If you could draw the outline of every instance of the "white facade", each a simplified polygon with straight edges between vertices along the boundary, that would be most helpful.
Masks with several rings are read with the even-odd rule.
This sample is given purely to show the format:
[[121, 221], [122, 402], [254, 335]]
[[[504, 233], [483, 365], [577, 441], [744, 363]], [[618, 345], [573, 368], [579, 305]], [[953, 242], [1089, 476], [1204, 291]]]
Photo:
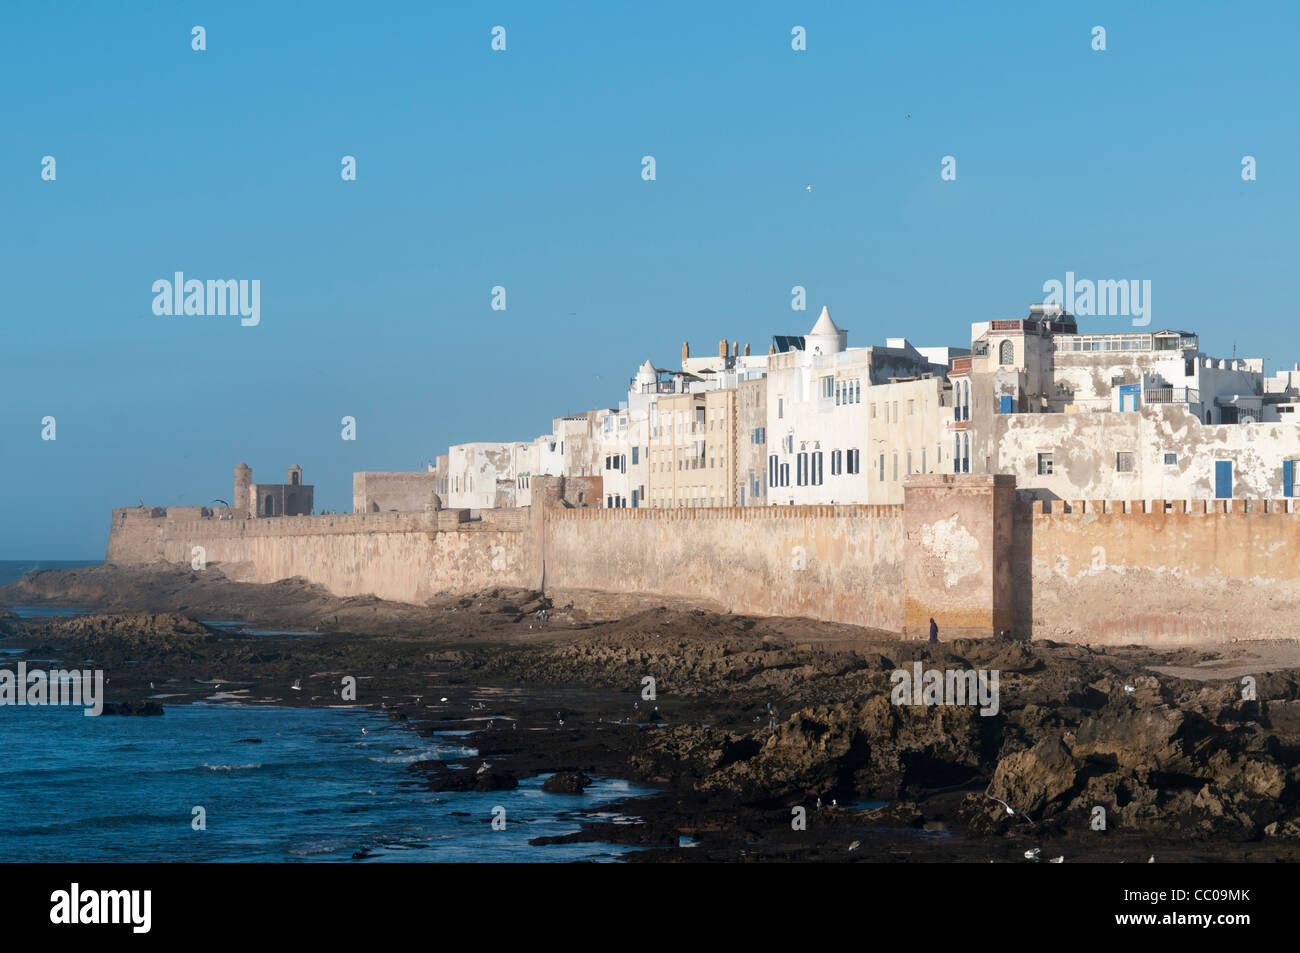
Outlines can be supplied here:
[[933, 363], [904, 339], [891, 339], [885, 347], [847, 348], [847, 332], [837, 327], [824, 307], [815, 326], [805, 338], [805, 348], [769, 356], [766, 403], [767, 495], [768, 504], [877, 503], [902, 502], [903, 479], [910, 473], [941, 472], [943, 466], [945, 425], [951, 401], [945, 382], [946, 367]]

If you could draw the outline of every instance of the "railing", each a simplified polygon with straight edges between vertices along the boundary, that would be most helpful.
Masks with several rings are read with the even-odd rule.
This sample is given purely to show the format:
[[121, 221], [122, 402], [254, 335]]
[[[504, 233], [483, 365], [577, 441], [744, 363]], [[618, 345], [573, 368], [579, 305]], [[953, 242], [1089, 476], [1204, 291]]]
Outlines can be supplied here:
[[1199, 391], [1195, 387], [1172, 387], [1152, 388], [1145, 391], [1143, 397], [1145, 404], [1169, 404], [1173, 403], [1184, 404], [1199, 403]]

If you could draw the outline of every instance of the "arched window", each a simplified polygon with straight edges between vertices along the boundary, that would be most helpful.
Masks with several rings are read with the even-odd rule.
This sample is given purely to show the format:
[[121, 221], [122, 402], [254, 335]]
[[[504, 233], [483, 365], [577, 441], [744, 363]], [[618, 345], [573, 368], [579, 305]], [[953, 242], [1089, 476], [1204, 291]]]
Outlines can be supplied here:
[[1012, 342], [1008, 340], [1004, 340], [1000, 345], [999, 352], [999, 364], [1004, 365], [1009, 365], [1014, 363], [1014, 348]]
[[962, 434], [962, 462], [961, 472], [965, 473], [969, 472], [969, 434]]

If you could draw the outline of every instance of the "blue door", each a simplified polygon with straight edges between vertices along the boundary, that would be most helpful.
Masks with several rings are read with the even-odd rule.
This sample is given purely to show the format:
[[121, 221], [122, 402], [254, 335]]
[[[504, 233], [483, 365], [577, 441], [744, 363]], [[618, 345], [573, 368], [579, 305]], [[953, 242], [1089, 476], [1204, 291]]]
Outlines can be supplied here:
[[1232, 462], [1225, 460], [1215, 461], [1215, 485], [1216, 499], [1229, 499], [1233, 497], [1232, 486]]
[[1120, 389], [1120, 411], [1135, 411], [1138, 409], [1139, 391], [1139, 385], [1122, 385]]
[[1001, 414], [1010, 414], [1014, 412], [1013, 407], [1013, 402], [1014, 398], [1011, 396], [1001, 396]]
[[1283, 463], [1283, 497], [1290, 497], [1294, 496], [1294, 465], [1295, 461], [1286, 459]]

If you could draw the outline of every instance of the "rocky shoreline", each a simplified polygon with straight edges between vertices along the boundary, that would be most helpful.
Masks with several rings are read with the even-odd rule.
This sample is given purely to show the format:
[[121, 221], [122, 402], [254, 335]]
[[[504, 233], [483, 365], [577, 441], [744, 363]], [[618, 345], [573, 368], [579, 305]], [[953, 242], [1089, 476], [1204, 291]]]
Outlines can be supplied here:
[[[1293, 642], [1178, 650], [965, 640], [931, 646], [845, 625], [656, 608], [604, 623], [533, 592], [503, 589], [407, 607], [370, 599], [339, 599], [299, 580], [260, 586], [229, 582], [216, 571], [94, 568], [33, 573], [0, 591], [0, 605], [77, 605], [97, 610], [87, 616], [22, 619], [0, 612], [0, 644], [38, 658], [91, 659], [110, 676], [107, 700], [127, 712], [159, 694], [167, 706], [221, 693], [241, 701], [294, 705], [346, 705], [344, 678], [356, 679], [357, 699], [426, 734], [462, 729], [485, 765], [456, 769], [432, 760], [409, 765], [406, 783], [434, 790], [499, 790], [541, 773], [554, 789], [575, 792], [593, 775], [647, 782], [662, 791], [628, 807], [644, 824], [584, 821], [580, 832], [553, 840], [630, 843], [645, 847], [627, 860], [967, 861], [1289, 860], [1300, 856], [1300, 681]], [[999, 672], [997, 712], [982, 716], [977, 705], [896, 705], [891, 674], [921, 669]], [[253, 635], [203, 619], [309, 630], [319, 635]], [[1242, 671], [1253, 672], [1255, 699], [1243, 697]]]

